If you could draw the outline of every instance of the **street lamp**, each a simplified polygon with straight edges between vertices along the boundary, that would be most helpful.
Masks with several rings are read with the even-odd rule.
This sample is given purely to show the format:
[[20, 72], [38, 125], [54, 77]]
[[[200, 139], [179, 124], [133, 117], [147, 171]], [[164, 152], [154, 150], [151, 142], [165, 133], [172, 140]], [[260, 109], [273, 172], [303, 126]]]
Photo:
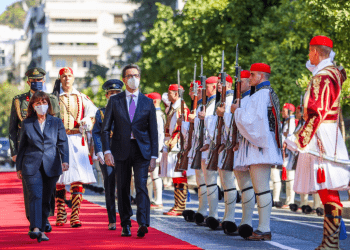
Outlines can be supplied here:
[[98, 82], [97, 78], [94, 78], [91, 83], [90, 86], [91, 84], [91, 88], [94, 95], [96, 95], [99, 89], [100, 85], [99, 80]]

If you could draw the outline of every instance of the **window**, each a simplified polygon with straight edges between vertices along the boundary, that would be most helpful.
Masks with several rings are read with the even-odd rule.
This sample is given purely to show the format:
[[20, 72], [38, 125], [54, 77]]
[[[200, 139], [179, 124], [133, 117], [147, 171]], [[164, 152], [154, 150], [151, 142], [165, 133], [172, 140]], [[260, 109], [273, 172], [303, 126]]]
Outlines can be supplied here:
[[88, 61], [84, 60], [83, 63], [83, 67], [85, 68], [89, 68], [90, 69], [91, 68], [93, 63], [91, 62], [93, 61]]
[[0, 49], [0, 55], [4, 55], [4, 50]]
[[66, 60], [60, 59], [55, 61], [55, 66], [58, 68], [66, 67]]
[[5, 57], [0, 57], [0, 66], [5, 66]]
[[114, 15], [114, 21], [115, 25], [117, 23], [123, 23], [123, 19], [122, 15]]

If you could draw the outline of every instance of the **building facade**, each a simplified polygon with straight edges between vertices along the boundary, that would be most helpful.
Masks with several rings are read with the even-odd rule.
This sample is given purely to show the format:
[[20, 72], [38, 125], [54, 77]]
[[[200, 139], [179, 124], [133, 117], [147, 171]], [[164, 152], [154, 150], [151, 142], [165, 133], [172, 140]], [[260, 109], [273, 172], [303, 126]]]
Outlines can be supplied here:
[[51, 91], [55, 80], [58, 76], [59, 69], [63, 67], [72, 67], [76, 80], [76, 87], [81, 88], [85, 88], [85, 83], [84, 78], [92, 64], [97, 64], [109, 68], [108, 77], [119, 78], [121, 71], [115, 63], [121, 59], [122, 49], [118, 44], [124, 39], [125, 20], [139, 6], [126, 0], [43, 0], [40, 6], [29, 9], [26, 18], [24, 26], [24, 30], [27, 37], [27, 48], [25, 53], [29, 56], [30, 60], [28, 67], [41, 67], [47, 71], [46, 84], [47, 90]]

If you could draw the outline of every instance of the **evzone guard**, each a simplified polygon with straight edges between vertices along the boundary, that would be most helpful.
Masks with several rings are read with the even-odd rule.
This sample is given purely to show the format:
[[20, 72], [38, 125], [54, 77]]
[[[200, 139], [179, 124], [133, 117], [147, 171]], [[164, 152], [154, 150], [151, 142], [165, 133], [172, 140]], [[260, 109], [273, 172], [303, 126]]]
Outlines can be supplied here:
[[[147, 185], [149, 197], [151, 201], [151, 209], [163, 209], [162, 194], [162, 180], [159, 176], [159, 167], [162, 154], [159, 153], [156, 163], [157, 166], [153, 172], [151, 172], [148, 178]], [[158, 145], [162, 145], [164, 141], [164, 127], [166, 119], [164, 114], [160, 107], [161, 100], [161, 96], [158, 92], [154, 92], [146, 95], [148, 98], [152, 99], [156, 110], [157, 125], [158, 131]], [[152, 198], [154, 193], [154, 199]]]
[[83, 199], [82, 196], [84, 192], [83, 184], [96, 183], [92, 167], [93, 162], [88, 147], [86, 135], [86, 131], [91, 131], [95, 120], [95, 115], [98, 109], [86, 95], [78, 91], [73, 86], [74, 80], [73, 69], [66, 67], [59, 70], [59, 80], [61, 84], [59, 95], [59, 100], [61, 117], [68, 137], [69, 149], [69, 170], [62, 174], [56, 184], [56, 199], [57, 211], [56, 226], [63, 226], [67, 221], [67, 213], [65, 208], [66, 200], [66, 194], [65, 185], [71, 185], [71, 203], [72, 209], [70, 223], [70, 227], [79, 227], [82, 225], [79, 218], [80, 206]]
[[[217, 134], [214, 129], [219, 129], [217, 125], [221, 116], [224, 125], [221, 127], [222, 133], [221, 144], [219, 150], [217, 169], [224, 192], [224, 197], [225, 211], [221, 223], [222, 228], [227, 235], [235, 235], [237, 228], [235, 221], [235, 208], [238, 196], [238, 194], [235, 182], [235, 176], [233, 170], [226, 170], [224, 167], [225, 153], [224, 146], [229, 144], [227, 141], [232, 139], [230, 131], [232, 114], [230, 109], [234, 98], [234, 92], [232, 88], [233, 81], [231, 76], [223, 72], [222, 74], [226, 76], [226, 80], [224, 82], [221, 78], [221, 73], [217, 81], [219, 92], [221, 93], [221, 97], [225, 97], [222, 102], [225, 104], [216, 108], [216, 114], [206, 117], [206, 124], [208, 124], [207, 128], [212, 141], [215, 141], [214, 134]], [[207, 221], [208, 224], [211, 229], [215, 229], [219, 228], [219, 221], [209, 217]], [[227, 91], [225, 95], [223, 95], [223, 91]]]
[[[164, 215], [175, 216], [181, 216], [186, 207], [186, 201], [188, 189], [187, 176], [180, 172], [174, 172], [177, 161], [177, 155], [180, 150], [180, 135], [181, 125], [178, 124], [178, 120], [181, 116], [181, 99], [179, 93], [179, 89], [183, 91], [183, 87], [178, 84], [171, 84], [168, 89], [168, 97], [171, 104], [169, 111], [167, 114], [167, 119], [165, 125], [165, 136], [162, 151], [162, 157], [160, 165], [161, 168], [159, 177], [169, 177], [173, 178], [174, 188], [174, 194], [175, 204], [168, 212], [164, 212]], [[189, 110], [185, 104], [184, 109], [183, 120], [188, 121]]]
[[286, 139], [284, 146], [291, 150], [296, 150], [300, 151], [295, 176], [294, 191], [301, 194], [318, 193], [325, 208], [323, 239], [320, 245], [317, 249], [339, 249], [339, 240], [347, 238], [345, 226], [342, 220], [342, 210], [343, 206], [340, 200], [338, 191], [349, 189], [350, 171], [349, 166], [349, 158], [347, 150], [339, 128], [340, 100], [342, 85], [346, 78], [345, 70], [341, 67], [336, 67], [333, 62], [335, 54], [332, 49], [333, 47], [333, 42], [330, 38], [323, 36], [317, 36], [311, 39], [309, 46], [309, 60], [305, 66], [311, 71], [313, 76], [307, 88], [304, 98], [304, 117], [305, 122], [292, 140]]
[[[250, 86], [252, 87], [249, 98], [243, 106], [239, 107], [239, 102], [232, 104], [231, 111], [234, 115], [235, 122], [242, 139], [239, 143], [239, 148], [234, 163], [235, 174], [242, 191], [242, 205], [247, 201], [246, 197], [248, 189], [253, 194], [253, 188], [256, 195], [259, 215], [259, 224], [257, 229], [253, 232], [251, 220], [254, 206], [243, 206], [243, 211], [246, 215], [246, 224], [241, 224], [239, 228], [239, 234], [244, 238], [251, 240], [271, 240], [270, 219], [272, 204], [273, 203], [269, 185], [271, 166], [278, 165], [282, 165], [281, 136], [281, 130], [279, 118], [279, 101], [277, 96], [270, 84], [269, 79], [271, 70], [269, 65], [262, 63], [254, 63], [250, 69]], [[254, 195], [250, 198], [254, 201]]]

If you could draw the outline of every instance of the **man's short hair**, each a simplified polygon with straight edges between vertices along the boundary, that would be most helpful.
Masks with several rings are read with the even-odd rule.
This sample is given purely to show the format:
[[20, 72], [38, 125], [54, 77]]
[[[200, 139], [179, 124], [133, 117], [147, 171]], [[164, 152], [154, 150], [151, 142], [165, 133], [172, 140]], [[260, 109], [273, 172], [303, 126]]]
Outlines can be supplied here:
[[264, 76], [265, 80], [269, 80], [270, 76], [270, 74], [265, 72], [262, 72]]
[[138, 65], [134, 64], [130, 64], [126, 66], [125, 66], [122, 71], [122, 77], [125, 78], [126, 71], [129, 69], [133, 69], [133, 68], [138, 70], [139, 74], [141, 74], [141, 71]]
[[322, 57], [329, 57], [330, 53], [332, 50], [333, 49], [327, 46], [321, 45], [311, 45], [311, 47], [315, 48], [317, 52], [318, 51]]

